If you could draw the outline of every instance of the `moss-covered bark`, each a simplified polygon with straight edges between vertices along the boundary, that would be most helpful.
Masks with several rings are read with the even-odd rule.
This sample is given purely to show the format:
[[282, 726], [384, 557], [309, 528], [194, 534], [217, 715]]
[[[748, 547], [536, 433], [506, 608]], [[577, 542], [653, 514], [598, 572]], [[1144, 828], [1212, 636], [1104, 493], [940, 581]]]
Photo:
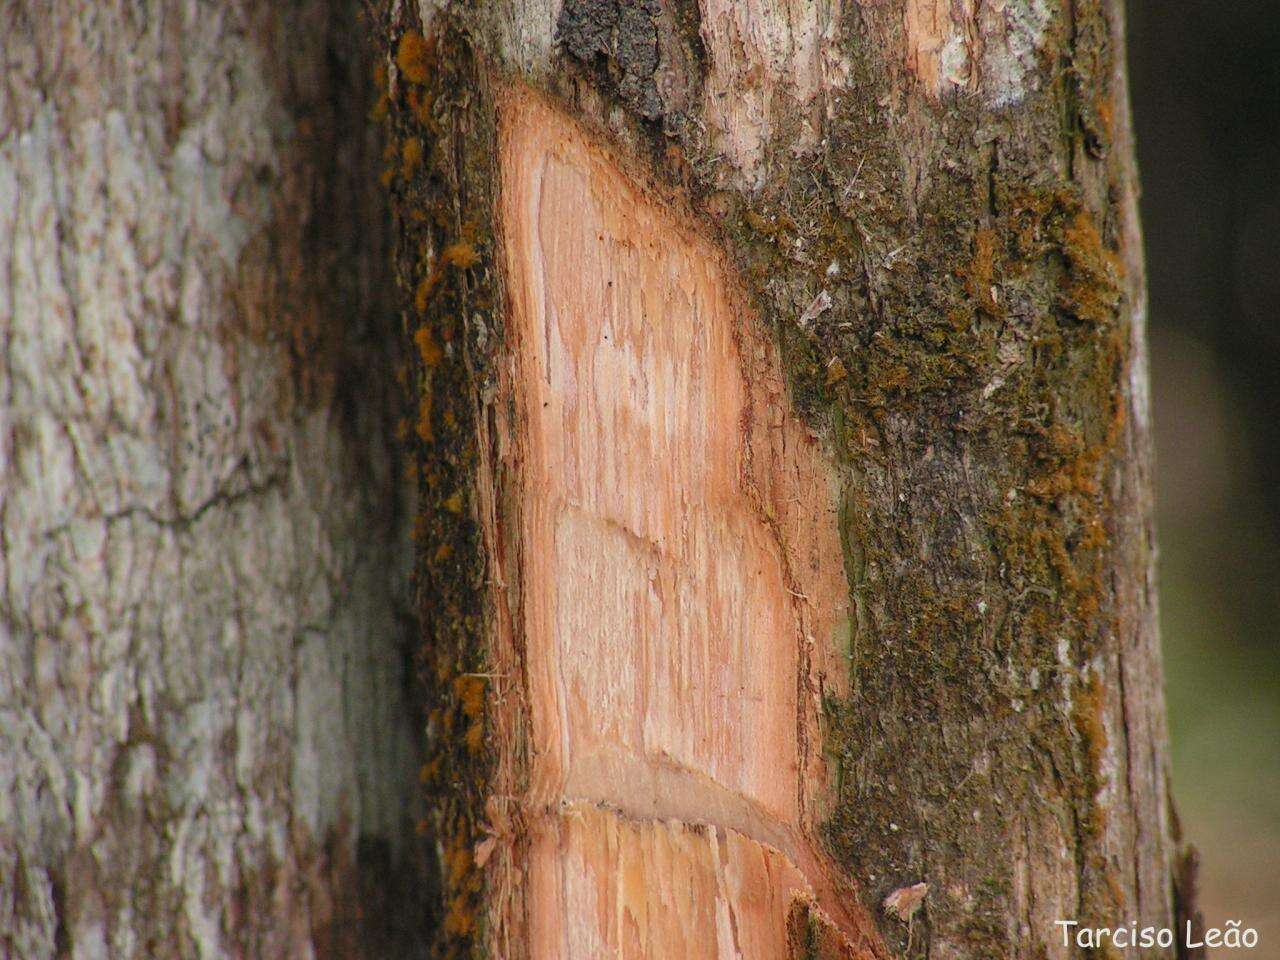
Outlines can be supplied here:
[[[717, 3], [569, 1], [558, 12], [497, 2], [386, 14], [388, 180], [399, 220], [407, 334], [419, 347], [417, 423], [405, 424], [420, 453], [419, 590], [425, 628], [423, 666], [437, 694], [429, 725], [438, 751], [426, 770], [447, 887], [442, 928], [446, 956], [495, 945], [474, 851], [491, 835], [519, 834], [518, 816], [493, 800], [519, 787], [521, 758], [494, 755], [484, 713], [505, 677], [495, 666], [493, 592], [487, 589], [478, 484], [492, 396], [490, 362], [504, 334], [502, 282], [494, 255], [495, 88], [516, 81], [541, 88], [656, 179], [683, 193], [724, 249], [783, 351], [795, 406], [831, 448], [845, 479], [840, 529], [851, 598], [850, 695], [827, 702], [828, 752], [840, 775], [824, 842], [873, 908], [889, 891], [924, 879], [931, 893], [910, 927], [887, 919], [882, 930], [891, 947], [909, 956], [1065, 956], [1053, 919], [1170, 925], [1174, 908], [1158, 650], [1154, 629], [1141, 272], [1117, 7], [1097, 1], [1009, 3], [998, 18], [974, 13], [966, 43], [968, 74], [930, 90], [908, 69], [909, 25], [900, 4], [819, 3], [816, 82], [806, 73], [802, 25], [769, 3], [737, 10], [762, 30], [740, 35]], [[762, 104], [750, 140], [722, 114], [733, 98]]]

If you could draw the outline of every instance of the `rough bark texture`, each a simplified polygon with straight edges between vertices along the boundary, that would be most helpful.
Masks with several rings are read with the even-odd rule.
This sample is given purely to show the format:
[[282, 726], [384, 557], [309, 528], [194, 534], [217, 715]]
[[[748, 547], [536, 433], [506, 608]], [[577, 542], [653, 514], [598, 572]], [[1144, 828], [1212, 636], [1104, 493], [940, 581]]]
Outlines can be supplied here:
[[394, 329], [384, 207], [374, 173], [377, 147], [367, 122], [373, 79], [353, 7], [318, 0], [289, 4], [9, 1], [0, 5], [0, 572], [0, 952], [11, 958], [407, 956], [428, 912], [414, 871], [417, 718], [410, 702], [409, 504], [388, 442]]
[[[420, 360], [416, 430], [422, 459], [418, 572], [435, 614], [424, 621], [424, 663], [435, 684], [426, 777], [442, 846], [444, 954], [551, 955], [540, 936], [556, 923], [559, 954], [675, 955], [658, 899], [636, 886], [655, 852], [678, 849], [728, 927], [754, 931], [761, 912], [744, 927], [735, 885], [716, 871], [744, 837], [788, 862], [747, 885], [788, 937], [760, 941], [759, 954], [1070, 957], [1053, 920], [1171, 924], [1174, 856], [1152, 587], [1144, 296], [1117, 3], [647, 0], [395, 5], [384, 13], [390, 141], [384, 174], [398, 219], [406, 310]], [[633, 595], [601, 572], [662, 563], [643, 472], [608, 444], [591, 448], [604, 477], [598, 497], [541, 471], [544, 439], [583, 452], [575, 436], [644, 423], [643, 403], [622, 414], [603, 407], [592, 378], [654, 385], [639, 348], [605, 345], [599, 334], [564, 333], [603, 314], [631, 339], [622, 303], [670, 283], [697, 304], [709, 271], [679, 283], [679, 233], [722, 261], [734, 342], [775, 344], [786, 389], [762, 404], [776, 424], [796, 416], [817, 436], [836, 480], [833, 539], [839, 539], [849, 625], [840, 635], [813, 635], [817, 661], [845, 662], [847, 674], [822, 685], [822, 770], [801, 776], [799, 833], [849, 886], [852, 919], [831, 926], [799, 855], [725, 815], [759, 799], [741, 767], [607, 726], [577, 728], [709, 780], [679, 810], [637, 809], [627, 763], [586, 780], [562, 769], [565, 755], [583, 749], [579, 732], [543, 741], [556, 701], [563, 735], [574, 706], [543, 690], [540, 672], [557, 649], [578, 651], [559, 681], [564, 696], [630, 675], [611, 650], [604, 598]], [[714, 323], [713, 311], [686, 304], [641, 312], [652, 329]], [[929, 892], [909, 923], [879, 910], [890, 892], [922, 882]], [[609, 191], [584, 187], [597, 161], [620, 186], [613, 202], [637, 210], [630, 227], [603, 211]], [[769, 670], [787, 631], [766, 629], [742, 676]], [[557, 540], [551, 501], [591, 515]], [[637, 607], [631, 624], [638, 650], [664, 631]], [[804, 729], [805, 657], [796, 657], [796, 722]], [[590, 365], [574, 358], [576, 336], [594, 337]], [[576, 563], [556, 560], [566, 545], [594, 544]], [[621, 281], [615, 301], [597, 287], [603, 276]], [[688, 480], [685, 501], [696, 503], [702, 481]], [[697, 730], [695, 697], [680, 716]], [[802, 909], [771, 911], [769, 895]]]

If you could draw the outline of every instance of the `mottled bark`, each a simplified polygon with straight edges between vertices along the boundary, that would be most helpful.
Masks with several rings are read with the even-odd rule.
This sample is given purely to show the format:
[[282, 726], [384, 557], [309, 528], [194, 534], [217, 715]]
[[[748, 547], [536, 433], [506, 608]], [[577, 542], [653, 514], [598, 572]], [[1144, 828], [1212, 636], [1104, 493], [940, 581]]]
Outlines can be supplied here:
[[[434, 682], [427, 781], [445, 871], [441, 950], [507, 956], [677, 955], [691, 949], [760, 955], [1070, 957], [1054, 921], [1172, 925], [1175, 895], [1152, 561], [1142, 270], [1118, 3], [1014, 0], [1005, 3], [550, 0], [546, 2], [392, 5], [383, 12], [389, 137], [384, 178], [392, 190], [408, 325], [419, 352], [415, 422], [421, 460], [418, 568], [423, 584], [424, 662]], [[811, 491], [780, 496], [768, 477], [833, 477], [826, 511]], [[837, 554], [845, 578], [825, 631], [822, 568]], [[689, 913], [662, 895], [663, 881], [690, 887]]]
[[409, 505], [389, 437], [394, 323], [384, 202], [375, 175], [377, 145], [367, 121], [373, 75], [353, 6], [324, 0], [290, 3], [8, 1], [0, 5], [0, 637], [0, 955], [16, 958], [408, 956], [428, 913], [414, 863], [418, 721], [410, 698]]

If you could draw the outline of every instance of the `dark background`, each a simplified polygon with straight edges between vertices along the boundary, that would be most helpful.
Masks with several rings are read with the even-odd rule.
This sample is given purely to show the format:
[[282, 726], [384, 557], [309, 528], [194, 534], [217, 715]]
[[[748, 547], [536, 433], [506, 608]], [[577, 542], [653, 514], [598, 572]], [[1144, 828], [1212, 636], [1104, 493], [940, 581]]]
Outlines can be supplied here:
[[1234, 919], [1260, 930], [1261, 942], [1250, 958], [1280, 958], [1280, 0], [1128, 0], [1129, 64], [1141, 178], [1150, 292], [1149, 330], [1152, 360], [1162, 620], [1173, 758], [1173, 785], [1183, 830], [1201, 851], [1201, 902], [1210, 925]]

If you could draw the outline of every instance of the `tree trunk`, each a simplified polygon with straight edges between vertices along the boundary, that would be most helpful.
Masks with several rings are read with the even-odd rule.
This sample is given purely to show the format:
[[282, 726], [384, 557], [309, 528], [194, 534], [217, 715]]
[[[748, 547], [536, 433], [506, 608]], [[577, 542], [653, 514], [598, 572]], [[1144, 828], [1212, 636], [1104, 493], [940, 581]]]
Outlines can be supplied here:
[[1054, 922], [1171, 927], [1186, 903], [1175, 874], [1153, 588], [1142, 270], [1118, 2], [569, 0], [565, 3], [388, 5], [379, 28], [386, 42], [384, 179], [393, 197], [406, 326], [418, 351], [414, 422], [420, 469], [417, 566], [430, 704], [427, 782], [445, 889], [438, 943], [443, 956], [1066, 957], [1082, 954]]
[[373, 76], [353, 10], [324, 0], [277, 4], [7, 0], [0, 14], [0, 626], [0, 957], [403, 957], [421, 936], [427, 893], [413, 877], [418, 714], [409, 700], [411, 626], [409, 510], [390, 448], [393, 313], [385, 209], [374, 175], [378, 150], [367, 120]]
[[[8, 0], [0, 93], [0, 470], [0, 944], [11, 957], [415, 956], [432, 926], [438, 956], [1069, 957], [1082, 954], [1054, 924], [1171, 926], [1189, 907], [1169, 810], [1154, 604], [1141, 257], [1117, 0], [533, 0], [491, 4], [387, 3], [361, 20], [340, 0], [254, 5]], [[390, 216], [380, 198], [369, 114], [385, 120]], [[420, 779], [439, 882], [419, 852]], [[428, 683], [425, 744], [411, 675], [410, 656]], [[358, 42], [372, 31], [387, 53], [376, 71]]]

